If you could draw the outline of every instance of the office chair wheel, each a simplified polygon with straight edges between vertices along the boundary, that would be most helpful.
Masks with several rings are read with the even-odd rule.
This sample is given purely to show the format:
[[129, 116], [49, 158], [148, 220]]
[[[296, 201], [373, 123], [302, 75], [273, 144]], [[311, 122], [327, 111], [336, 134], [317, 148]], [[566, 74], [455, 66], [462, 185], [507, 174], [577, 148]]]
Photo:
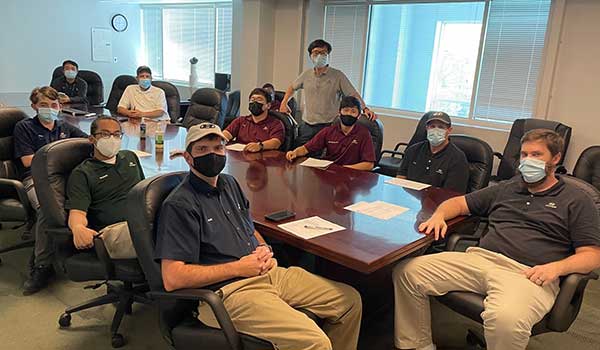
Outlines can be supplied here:
[[111, 344], [113, 348], [119, 348], [125, 345], [125, 340], [123, 336], [121, 334], [117, 333], [115, 334], [113, 334], [112, 337]]
[[59, 319], [59, 324], [61, 328], [65, 328], [70, 326], [71, 324], [71, 315], [67, 313], [65, 313], [61, 315]]

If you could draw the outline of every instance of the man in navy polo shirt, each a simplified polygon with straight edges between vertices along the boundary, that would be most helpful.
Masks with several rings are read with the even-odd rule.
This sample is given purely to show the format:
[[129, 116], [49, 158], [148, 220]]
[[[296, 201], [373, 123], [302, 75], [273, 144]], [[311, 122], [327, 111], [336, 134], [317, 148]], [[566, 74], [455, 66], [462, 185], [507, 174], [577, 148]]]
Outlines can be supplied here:
[[270, 94], [265, 90], [261, 88], [254, 88], [249, 95], [249, 109], [252, 115], [239, 117], [233, 120], [223, 132], [228, 141], [234, 140], [239, 143], [246, 144], [244, 150], [248, 152], [260, 152], [264, 150], [275, 150], [279, 148], [284, 140], [285, 134], [283, 123], [275, 117], [269, 115], [270, 106], [272, 102]]
[[340, 123], [331, 125], [322, 130], [307, 143], [286, 154], [286, 158], [290, 161], [298, 157], [304, 156], [310, 153], [317, 153], [325, 150], [325, 155], [323, 159], [330, 160], [337, 164], [350, 168], [369, 171], [373, 168], [375, 161], [375, 153], [371, 135], [367, 128], [356, 123], [360, 115], [361, 107], [360, 101], [356, 97], [350, 96], [346, 96], [341, 100], [339, 111], [339, 115]]
[[35, 293], [46, 286], [49, 279], [54, 272], [52, 265], [53, 252], [51, 243], [45, 231], [44, 218], [40, 209], [30, 169], [35, 152], [47, 144], [62, 139], [70, 138], [87, 137], [87, 134], [75, 127], [63, 121], [57, 119], [61, 108], [58, 93], [54, 88], [46, 86], [41, 88], [35, 88], [30, 95], [31, 107], [38, 113], [35, 117], [20, 121], [15, 127], [14, 134], [14, 156], [21, 161], [23, 167], [22, 176], [24, 185], [32, 207], [37, 211], [36, 218], [34, 264], [29, 279], [25, 282], [23, 294], [27, 295]]
[[[357, 346], [362, 310], [360, 295], [352, 287], [317, 276], [297, 267], [279, 268], [270, 248], [256, 230], [250, 215], [249, 203], [236, 180], [232, 176], [221, 173], [225, 166], [225, 137], [218, 126], [210, 123], [203, 123], [189, 128], [186, 140], [185, 160], [190, 167], [190, 173], [163, 203], [159, 216], [155, 257], [160, 260], [164, 287], [168, 291], [186, 288], [206, 288], [214, 290], [221, 297], [237, 331], [267, 340], [281, 350], [335, 349], [354, 350]], [[207, 304], [200, 304], [198, 318], [208, 326], [219, 327]], [[325, 321], [322, 328], [295, 308], [306, 309]]]

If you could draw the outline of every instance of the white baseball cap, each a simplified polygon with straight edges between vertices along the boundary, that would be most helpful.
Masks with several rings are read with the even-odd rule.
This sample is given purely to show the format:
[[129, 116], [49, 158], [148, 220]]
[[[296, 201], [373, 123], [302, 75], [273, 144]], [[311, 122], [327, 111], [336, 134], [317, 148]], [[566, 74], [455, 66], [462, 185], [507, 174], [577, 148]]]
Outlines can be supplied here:
[[227, 141], [221, 129], [218, 125], [211, 123], [206, 122], [190, 127], [186, 136], [185, 143], [186, 150], [190, 144], [207, 136], [212, 134], [216, 135], [220, 137], [224, 140]]

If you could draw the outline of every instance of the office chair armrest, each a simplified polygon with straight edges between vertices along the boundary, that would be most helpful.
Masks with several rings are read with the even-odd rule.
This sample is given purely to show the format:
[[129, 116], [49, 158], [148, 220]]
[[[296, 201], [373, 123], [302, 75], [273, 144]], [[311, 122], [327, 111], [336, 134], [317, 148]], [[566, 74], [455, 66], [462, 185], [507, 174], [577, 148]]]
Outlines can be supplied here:
[[388, 150], [382, 150], [381, 154], [382, 158], [384, 154], [391, 154], [393, 159], [396, 156], [400, 156], [398, 157], [403, 158], [404, 154], [403, 152]]
[[202, 301], [207, 303], [211, 308], [231, 348], [235, 350], [243, 350], [240, 337], [231, 320], [227, 311], [224, 306], [220, 297], [213, 291], [205, 289], [182, 289], [171, 292], [156, 292], [152, 291], [148, 293], [151, 298], [156, 299]]
[[56, 235], [66, 237], [72, 237], [72, 231], [67, 227], [63, 227], [65, 228], [49, 228], [48, 227], [47, 232], [52, 235]]
[[400, 142], [395, 145], [394, 150], [395, 152], [399, 152], [398, 151], [401, 146], [403, 146], [407, 147], [408, 145], [409, 144], [404, 142]]
[[29, 198], [22, 182], [17, 180], [5, 178], [0, 178], [0, 193], [4, 196], [9, 196], [14, 198], [18, 200], [23, 206], [27, 214], [28, 219], [33, 218], [34, 214], [34, 210], [31, 205]]
[[481, 237], [471, 235], [457, 232], [453, 232], [448, 236], [446, 238], [446, 251], [456, 251], [458, 243], [473, 243], [472, 246], [474, 246], [478, 244]]
[[503, 159], [503, 154], [502, 154], [498, 152], [493, 152], [493, 156], [494, 156], [501, 160]]
[[103, 265], [105, 273], [105, 279], [110, 281], [114, 275], [114, 264], [113, 264], [109, 254], [103, 241], [100, 237], [94, 237], [93, 242], [94, 240], [94, 249], [98, 258]]
[[598, 280], [598, 274], [591, 272], [587, 274], [574, 273], [563, 277], [560, 283], [560, 290], [557, 296], [553, 307], [549, 314], [547, 326], [550, 330], [560, 332], [566, 331], [576, 318], [582, 303], [585, 288], [589, 280]]

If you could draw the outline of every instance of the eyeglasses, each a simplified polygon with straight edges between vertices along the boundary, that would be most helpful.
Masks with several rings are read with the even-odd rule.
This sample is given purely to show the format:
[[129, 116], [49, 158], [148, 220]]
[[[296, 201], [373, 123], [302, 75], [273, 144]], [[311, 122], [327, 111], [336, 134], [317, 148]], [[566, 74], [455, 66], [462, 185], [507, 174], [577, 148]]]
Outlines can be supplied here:
[[201, 129], [207, 129], [216, 128], [217, 126], [217, 125], [210, 123], [201, 123], [203, 124], [198, 124], [197, 127]]
[[111, 137], [111, 136], [117, 138], [122, 139], [123, 135], [122, 132], [118, 131], [111, 133], [106, 131], [102, 131], [95, 134], [93, 135], [97, 137], [98, 137], [99, 134], [100, 138], [107, 139]]

